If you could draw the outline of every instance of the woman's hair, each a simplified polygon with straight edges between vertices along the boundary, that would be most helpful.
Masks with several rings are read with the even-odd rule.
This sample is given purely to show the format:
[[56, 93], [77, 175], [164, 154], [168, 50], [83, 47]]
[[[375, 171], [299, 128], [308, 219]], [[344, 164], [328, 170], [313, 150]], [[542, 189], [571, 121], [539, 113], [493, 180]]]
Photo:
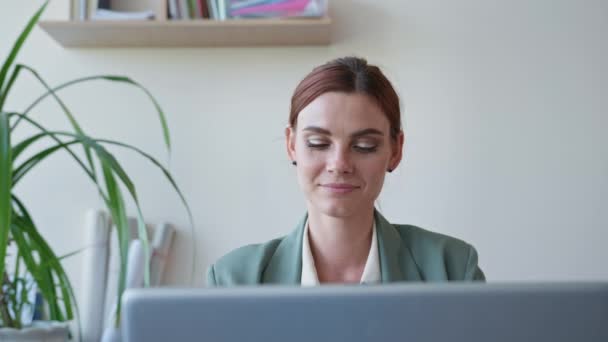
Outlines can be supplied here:
[[389, 121], [391, 138], [396, 139], [401, 129], [401, 122], [399, 98], [391, 84], [378, 67], [374, 65], [369, 65], [365, 59], [356, 57], [345, 57], [333, 60], [315, 68], [299, 83], [292, 96], [289, 120], [289, 124], [292, 128], [296, 127], [297, 119], [300, 111], [318, 97], [327, 92], [359, 93], [367, 95], [376, 102]]

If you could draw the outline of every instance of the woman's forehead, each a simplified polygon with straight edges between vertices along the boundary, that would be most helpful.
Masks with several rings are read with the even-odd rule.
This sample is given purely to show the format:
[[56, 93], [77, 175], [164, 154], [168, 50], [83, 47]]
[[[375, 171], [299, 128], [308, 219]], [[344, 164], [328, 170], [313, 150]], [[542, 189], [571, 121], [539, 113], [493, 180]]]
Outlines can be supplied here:
[[320, 127], [332, 133], [340, 131], [347, 133], [372, 128], [384, 132], [389, 130], [389, 122], [385, 115], [377, 104], [367, 95], [355, 93], [349, 93], [329, 92], [318, 97], [314, 100], [299, 113], [297, 121], [297, 125], [299, 130], [309, 127]]

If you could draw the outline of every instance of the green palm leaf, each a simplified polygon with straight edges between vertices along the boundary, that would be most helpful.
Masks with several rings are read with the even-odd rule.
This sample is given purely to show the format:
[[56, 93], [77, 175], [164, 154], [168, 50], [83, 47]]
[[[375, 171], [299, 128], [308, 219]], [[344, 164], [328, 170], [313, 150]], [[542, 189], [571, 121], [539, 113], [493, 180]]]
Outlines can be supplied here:
[[[83, 135], [85, 134], [82, 129], [70, 111], [65, 104], [55, 93], [39, 74], [33, 69], [25, 65], [18, 65], [22, 68], [29, 71], [47, 90], [52, 96], [60, 106], [63, 111], [66, 115], [76, 133]], [[95, 179], [96, 177], [95, 166], [93, 162], [90, 150], [84, 145], [84, 151], [92, 174]]]
[[[19, 153], [19, 154], [34, 142], [48, 136], [66, 151], [79, 165], [87, 174], [96, 186], [101, 197], [107, 201], [107, 197], [99, 186], [96, 179], [93, 174], [81, 160], [64, 142], [59, 139], [57, 134], [50, 132], [37, 122], [20, 113], [12, 112], [9, 113], [9, 117], [17, 117], [24, 120], [41, 131], [42, 133], [37, 134], [23, 141], [13, 148], [13, 153]], [[21, 173], [19, 178], [22, 178], [29, 169]]]
[[[61, 298], [64, 304], [64, 308], [65, 316], [59, 308], [58, 302], [54, 304], [59, 314], [56, 318], [51, 317], [51, 319], [61, 320], [62, 316], [69, 320], [77, 318], [79, 322], [79, 311], [74, 292], [66, 272], [59, 261], [62, 258], [58, 258], [46, 241], [39, 233], [29, 213], [24, 205], [16, 196], [12, 196], [12, 201], [17, 207], [20, 214], [21, 228], [28, 236], [29, 240], [36, 244], [37, 248], [40, 252], [39, 257], [40, 258], [39, 267], [43, 270], [50, 270], [51, 280], [56, 278], [57, 283], [62, 294]], [[53, 293], [57, 287], [53, 282], [53, 287]], [[76, 314], [75, 316], [71, 308], [74, 308]], [[80, 321], [77, 328], [80, 330]]]
[[[77, 308], [74, 294], [66, 273], [57, 257], [43, 237], [39, 233], [30, 215], [25, 207], [17, 197], [13, 195], [12, 199], [20, 215], [16, 215], [11, 233], [17, 242], [24, 239], [18, 236], [26, 237], [25, 241], [29, 244], [22, 248], [30, 248], [21, 250], [35, 250], [38, 254], [39, 260], [32, 264], [32, 260], [26, 263], [30, 272], [32, 269], [37, 270], [32, 273], [37, 282], [37, 284], [47, 299], [51, 308], [51, 319], [57, 320], [74, 319], [72, 307]], [[63, 311], [59, 304], [59, 297], [63, 302]], [[61, 297], [57, 293], [57, 287], [61, 292]], [[22, 253], [24, 257], [29, 253]]]
[[[125, 209], [123, 198], [111, 168], [107, 163], [102, 163], [102, 169], [109, 197], [109, 201], [106, 203], [111, 214], [113, 221], [117, 227], [117, 234], [119, 246], [121, 267], [120, 268], [118, 284], [118, 297], [119, 299], [125, 289], [126, 277], [127, 254], [129, 241], [129, 226]], [[120, 312], [120, 300], [117, 304], [117, 312]], [[116, 323], [118, 325], [118, 317]]]
[[12, 48], [0, 71], [0, 110], [2, 110], [5, 101], [7, 97], [8, 89], [3, 89], [4, 82], [9, 69], [16, 58], [17, 55], [26, 39], [37, 22], [48, 3], [46, 0], [45, 2], [29, 21], [24, 29], [17, 39]]
[[[12, 192], [16, 183], [42, 162], [59, 151], [66, 151], [76, 162], [93, 182], [110, 212], [118, 233], [121, 265], [119, 277], [116, 325], [120, 319], [120, 299], [126, 284], [127, 255], [130, 233], [122, 188], [126, 189], [135, 204], [139, 234], [143, 247], [147, 265], [150, 256], [148, 239], [142, 212], [134, 183], [114, 156], [104, 145], [112, 145], [133, 150], [148, 159], [161, 170], [178, 194], [188, 213], [193, 235], [194, 225], [191, 211], [182, 193], [168, 170], [151, 156], [132, 146], [109, 140], [94, 139], [86, 135], [71, 112], [56, 92], [67, 87], [84, 82], [100, 80], [129, 84], [142, 90], [153, 104], [160, 120], [165, 145], [170, 153], [171, 143], [167, 122], [163, 111], [158, 102], [146, 88], [128, 77], [111, 75], [103, 75], [80, 78], [52, 87], [31, 67], [21, 64], [16, 65], [7, 79], [12, 66], [23, 44], [48, 4], [47, 0], [29, 21], [13, 46], [0, 71], [0, 299], [2, 299], [2, 282], [6, 282], [5, 262], [8, 242], [12, 239], [17, 246], [16, 267], [18, 272], [21, 262], [32, 275], [49, 306], [51, 319], [60, 320], [73, 319], [75, 311], [78, 317], [78, 310], [71, 285], [60, 261], [38, 230], [25, 206]], [[14, 84], [23, 71], [30, 72], [47, 90], [22, 113], [3, 113], [2, 109]], [[50, 96], [55, 100], [67, 117], [74, 132], [50, 131], [27, 116], [42, 100]], [[41, 131], [11, 147], [11, 135], [22, 119]], [[0, 300], [0, 318], [6, 326], [20, 326], [20, 319], [12, 320], [6, 303]], [[53, 141], [53, 145], [37, 150], [33, 148], [34, 143], [48, 137]], [[20, 312], [24, 300], [11, 293], [11, 298], [15, 312]], [[72, 149], [74, 144], [83, 147], [85, 158], [81, 158]], [[17, 273], [9, 285], [15, 287], [23, 282]], [[102, 170], [103, 182], [97, 178], [96, 161]], [[145, 268], [145, 284], [149, 285], [149, 268]], [[25, 151], [31, 152], [27, 158], [21, 158]], [[11, 118], [16, 119], [11, 128]], [[193, 251], [196, 251], [193, 238]]]
[[[104, 80], [113, 82], [126, 83], [135, 86], [143, 91], [153, 103], [158, 114], [162, 129], [165, 144], [170, 152], [171, 146], [171, 141], [168, 126], [164, 112], [158, 102], [153, 96], [148, 89], [142, 86], [142, 85], [127, 77], [114, 75], [96, 75], [76, 79], [67, 82], [53, 88], [47, 88], [47, 92], [36, 99], [33, 103], [29, 105], [23, 113], [27, 116], [32, 109], [44, 99], [49, 96], [56, 94], [56, 92], [67, 87], [81, 83], [99, 80]], [[12, 127], [12, 129], [16, 128], [21, 119], [19, 119]]]
[[51, 155], [57, 151], [67, 147], [67, 146], [79, 143], [79, 140], [73, 140], [66, 143], [61, 143], [57, 145], [43, 150], [34, 155], [28, 159], [20, 165], [14, 169], [13, 176], [13, 185], [16, 185], [23, 176], [24, 175], [47, 157]]
[[[153, 157], [140, 149], [130, 145], [112, 140], [87, 138], [68, 132], [59, 131], [53, 132], [48, 131], [35, 121], [18, 113], [10, 113], [13, 115], [21, 117], [28, 122], [40, 129], [43, 132], [36, 135], [36, 140], [48, 135], [54, 137], [56, 141], [59, 141], [58, 145], [47, 148], [53, 151], [59, 148], [64, 148], [68, 151], [67, 145], [78, 142], [88, 144], [92, 147], [97, 149], [101, 148], [100, 152], [103, 157], [108, 159], [109, 164], [115, 165], [116, 170], [125, 175], [127, 184], [133, 184], [113, 156], [109, 155], [107, 151], [96, 143], [105, 143], [125, 148], [133, 151], [139, 154], [148, 160], [161, 170], [163, 174], [170, 183], [178, 195], [187, 212], [190, 225], [191, 233], [195, 236], [193, 215], [183, 193], [170, 173], [164, 166]], [[21, 178], [31, 167], [24, 170], [30, 163], [26, 161], [16, 169], [15, 173], [18, 177], [17, 180]], [[139, 203], [136, 202], [138, 210], [138, 224], [140, 237], [145, 236], [146, 232], [144, 228], [143, 219], [140, 221], [141, 214], [139, 211]], [[67, 144], [60, 141], [58, 136], [75, 138], [75, 140]], [[36, 164], [49, 155], [44, 151], [40, 151], [40, 161], [33, 157]], [[191, 277], [190, 281], [193, 281], [195, 263], [192, 263]], [[192, 239], [193, 243], [193, 261], [196, 256], [196, 249], [194, 243], [194, 239]], [[31, 145], [32, 141], [25, 140], [22, 144]], [[148, 254], [146, 245], [143, 250]], [[81, 164], [82, 168], [86, 170], [85, 166]], [[137, 196], [133, 194], [135, 201]], [[100, 188], [99, 192], [103, 194]], [[147, 242], [146, 238], [143, 242]]]
[[12, 186], [12, 163], [9, 118], [7, 113], [0, 112], [0, 284], [5, 271], [5, 267], [4, 260], [5, 260], [11, 221], [11, 210], [10, 197]]

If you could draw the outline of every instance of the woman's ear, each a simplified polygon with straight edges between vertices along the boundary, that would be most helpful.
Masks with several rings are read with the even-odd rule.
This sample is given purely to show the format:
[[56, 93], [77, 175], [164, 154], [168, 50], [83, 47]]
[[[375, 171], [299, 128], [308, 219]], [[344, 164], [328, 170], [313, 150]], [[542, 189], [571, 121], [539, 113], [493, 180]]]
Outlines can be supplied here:
[[391, 157], [389, 163], [388, 170], [395, 170], [400, 163], [402, 159], [403, 153], [404, 139], [404, 133], [401, 129], [396, 138], [397, 139], [392, 139], [391, 148]]
[[291, 161], [295, 161], [297, 160], [295, 150], [295, 130], [290, 126], [289, 126], [285, 128], [286, 147], [288, 155]]

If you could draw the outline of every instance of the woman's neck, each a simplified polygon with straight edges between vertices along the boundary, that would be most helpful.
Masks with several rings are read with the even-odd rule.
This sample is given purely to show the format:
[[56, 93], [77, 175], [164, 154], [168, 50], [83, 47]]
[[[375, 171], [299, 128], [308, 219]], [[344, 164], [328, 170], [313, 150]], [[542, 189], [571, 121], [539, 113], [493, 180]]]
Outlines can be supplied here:
[[320, 282], [359, 282], [365, 266], [369, 252], [371, 243], [373, 223], [373, 207], [370, 210], [354, 216], [344, 217], [333, 217], [321, 214], [314, 210], [309, 210], [308, 223], [309, 227], [308, 236], [317, 274]]

